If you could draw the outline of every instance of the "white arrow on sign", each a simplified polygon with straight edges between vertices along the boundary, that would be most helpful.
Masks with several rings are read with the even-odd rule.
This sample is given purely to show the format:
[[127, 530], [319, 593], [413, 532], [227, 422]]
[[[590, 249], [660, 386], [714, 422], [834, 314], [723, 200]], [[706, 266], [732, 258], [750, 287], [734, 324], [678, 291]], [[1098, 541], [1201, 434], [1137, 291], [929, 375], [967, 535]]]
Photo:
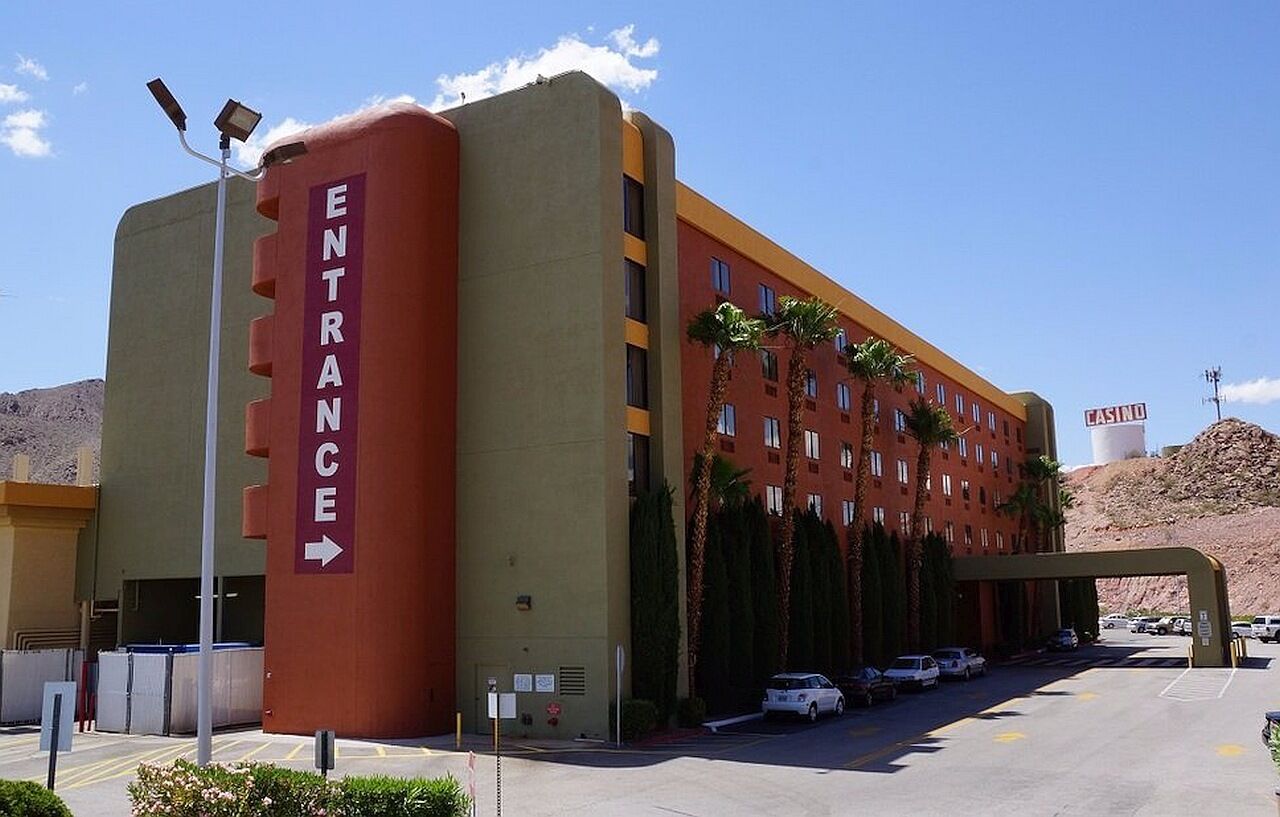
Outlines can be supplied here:
[[326, 535], [322, 535], [321, 541], [305, 543], [304, 554], [304, 560], [311, 561], [319, 560], [322, 568], [343, 552], [343, 548]]

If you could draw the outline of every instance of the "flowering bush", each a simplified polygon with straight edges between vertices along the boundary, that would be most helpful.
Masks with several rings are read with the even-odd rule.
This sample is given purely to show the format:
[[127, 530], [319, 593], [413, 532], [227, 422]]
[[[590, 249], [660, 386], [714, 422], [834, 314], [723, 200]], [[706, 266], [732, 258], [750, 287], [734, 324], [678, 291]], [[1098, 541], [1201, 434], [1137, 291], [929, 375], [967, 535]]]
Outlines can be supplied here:
[[457, 781], [450, 777], [431, 779], [406, 779], [383, 777], [349, 777], [333, 783], [314, 773], [252, 763], [229, 765], [211, 764], [202, 768], [182, 759], [169, 766], [140, 765], [136, 781], [128, 785], [133, 817], [462, 817], [468, 813], [469, 802]]

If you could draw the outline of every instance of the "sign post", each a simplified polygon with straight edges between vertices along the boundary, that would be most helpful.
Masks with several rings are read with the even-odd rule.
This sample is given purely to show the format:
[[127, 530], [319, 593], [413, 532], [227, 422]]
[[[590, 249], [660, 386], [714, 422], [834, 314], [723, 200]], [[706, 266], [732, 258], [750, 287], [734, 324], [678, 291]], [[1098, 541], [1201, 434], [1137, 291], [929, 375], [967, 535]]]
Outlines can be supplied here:
[[497, 817], [501, 817], [502, 804], [501, 785], [500, 720], [505, 719], [514, 719], [516, 715], [516, 693], [497, 693], [497, 683], [496, 678], [488, 678], [488, 715], [493, 720], [496, 782], [496, 811]]
[[617, 644], [615, 654], [616, 676], [616, 744], [621, 747], [622, 741], [622, 712], [623, 708], [622, 689], [622, 681], [625, 662], [625, 653], [622, 644]]
[[319, 730], [315, 733], [314, 760], [314, 765], [320, 772], [323, 778], [327, 778], [328, 771], [335, 768], [335, 732], [331, 730]]
[[39, 751], [49, 751], [49, 760], [47, 778], [47, 788], [52, 791], [55, 787], [57, 759], [59, 751], [71, 751], [73, 714], [67, 714], [66, 709], [74, 704], [76, 693], [76, 684], [72, 682], [46, 682], [44, 686]]

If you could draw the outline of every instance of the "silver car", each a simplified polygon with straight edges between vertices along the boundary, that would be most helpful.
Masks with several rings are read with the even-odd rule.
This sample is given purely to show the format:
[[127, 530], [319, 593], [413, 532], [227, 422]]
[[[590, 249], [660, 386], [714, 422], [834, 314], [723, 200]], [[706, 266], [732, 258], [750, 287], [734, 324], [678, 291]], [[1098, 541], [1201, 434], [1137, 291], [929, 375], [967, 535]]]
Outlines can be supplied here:
[[936, 661], [941, 676], [945, 678], [960, 678], [967, 681], [976, 676], [986, 675], [986, 659], [973, 649], [962, 647], [948, 647], [934, 650], [931, 657]]

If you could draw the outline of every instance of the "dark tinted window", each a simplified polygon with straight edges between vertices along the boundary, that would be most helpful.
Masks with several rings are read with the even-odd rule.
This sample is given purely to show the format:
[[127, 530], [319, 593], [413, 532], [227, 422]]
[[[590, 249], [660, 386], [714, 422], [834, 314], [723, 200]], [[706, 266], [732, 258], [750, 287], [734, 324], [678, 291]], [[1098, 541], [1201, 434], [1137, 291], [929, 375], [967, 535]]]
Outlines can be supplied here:
[[647, 408], [647, 352], [643, 349], [627, 343], [626, 348], [626, 376], [627, 404], [639, 408]]
[[766, 349], [761, 349], [760, 354], [762, 366], [762, 374], [765, 379], [770, 381], [777, 382], [778, 378], [778, 362], [776, 353]]
[[649, 437], [643, 435], [628, 433], [628, 486], [630, 495], [634, 496], [641, 491], [649, 489]]
[[626, 232], [642, 240], [645, 236], [644, 205], [644, 190], [643, 185], [631, 178], [624, 175], [624, 228]]
[[920, 667], [920, 663], [918, 659], [899, 658], [894, 661], [891, 665], [890, 669], [917, 669]]
[[804, 689], [808, 688], [808, 679], [804, 678], [772, 678], [768, 683], [767, 688], [777, 690], [787, 690]]
[[635, 320], [642, 322], [646, 321], [646, 310], [645, 267], [629, 259], [625, 259], [625, 282], [626, 316]]

